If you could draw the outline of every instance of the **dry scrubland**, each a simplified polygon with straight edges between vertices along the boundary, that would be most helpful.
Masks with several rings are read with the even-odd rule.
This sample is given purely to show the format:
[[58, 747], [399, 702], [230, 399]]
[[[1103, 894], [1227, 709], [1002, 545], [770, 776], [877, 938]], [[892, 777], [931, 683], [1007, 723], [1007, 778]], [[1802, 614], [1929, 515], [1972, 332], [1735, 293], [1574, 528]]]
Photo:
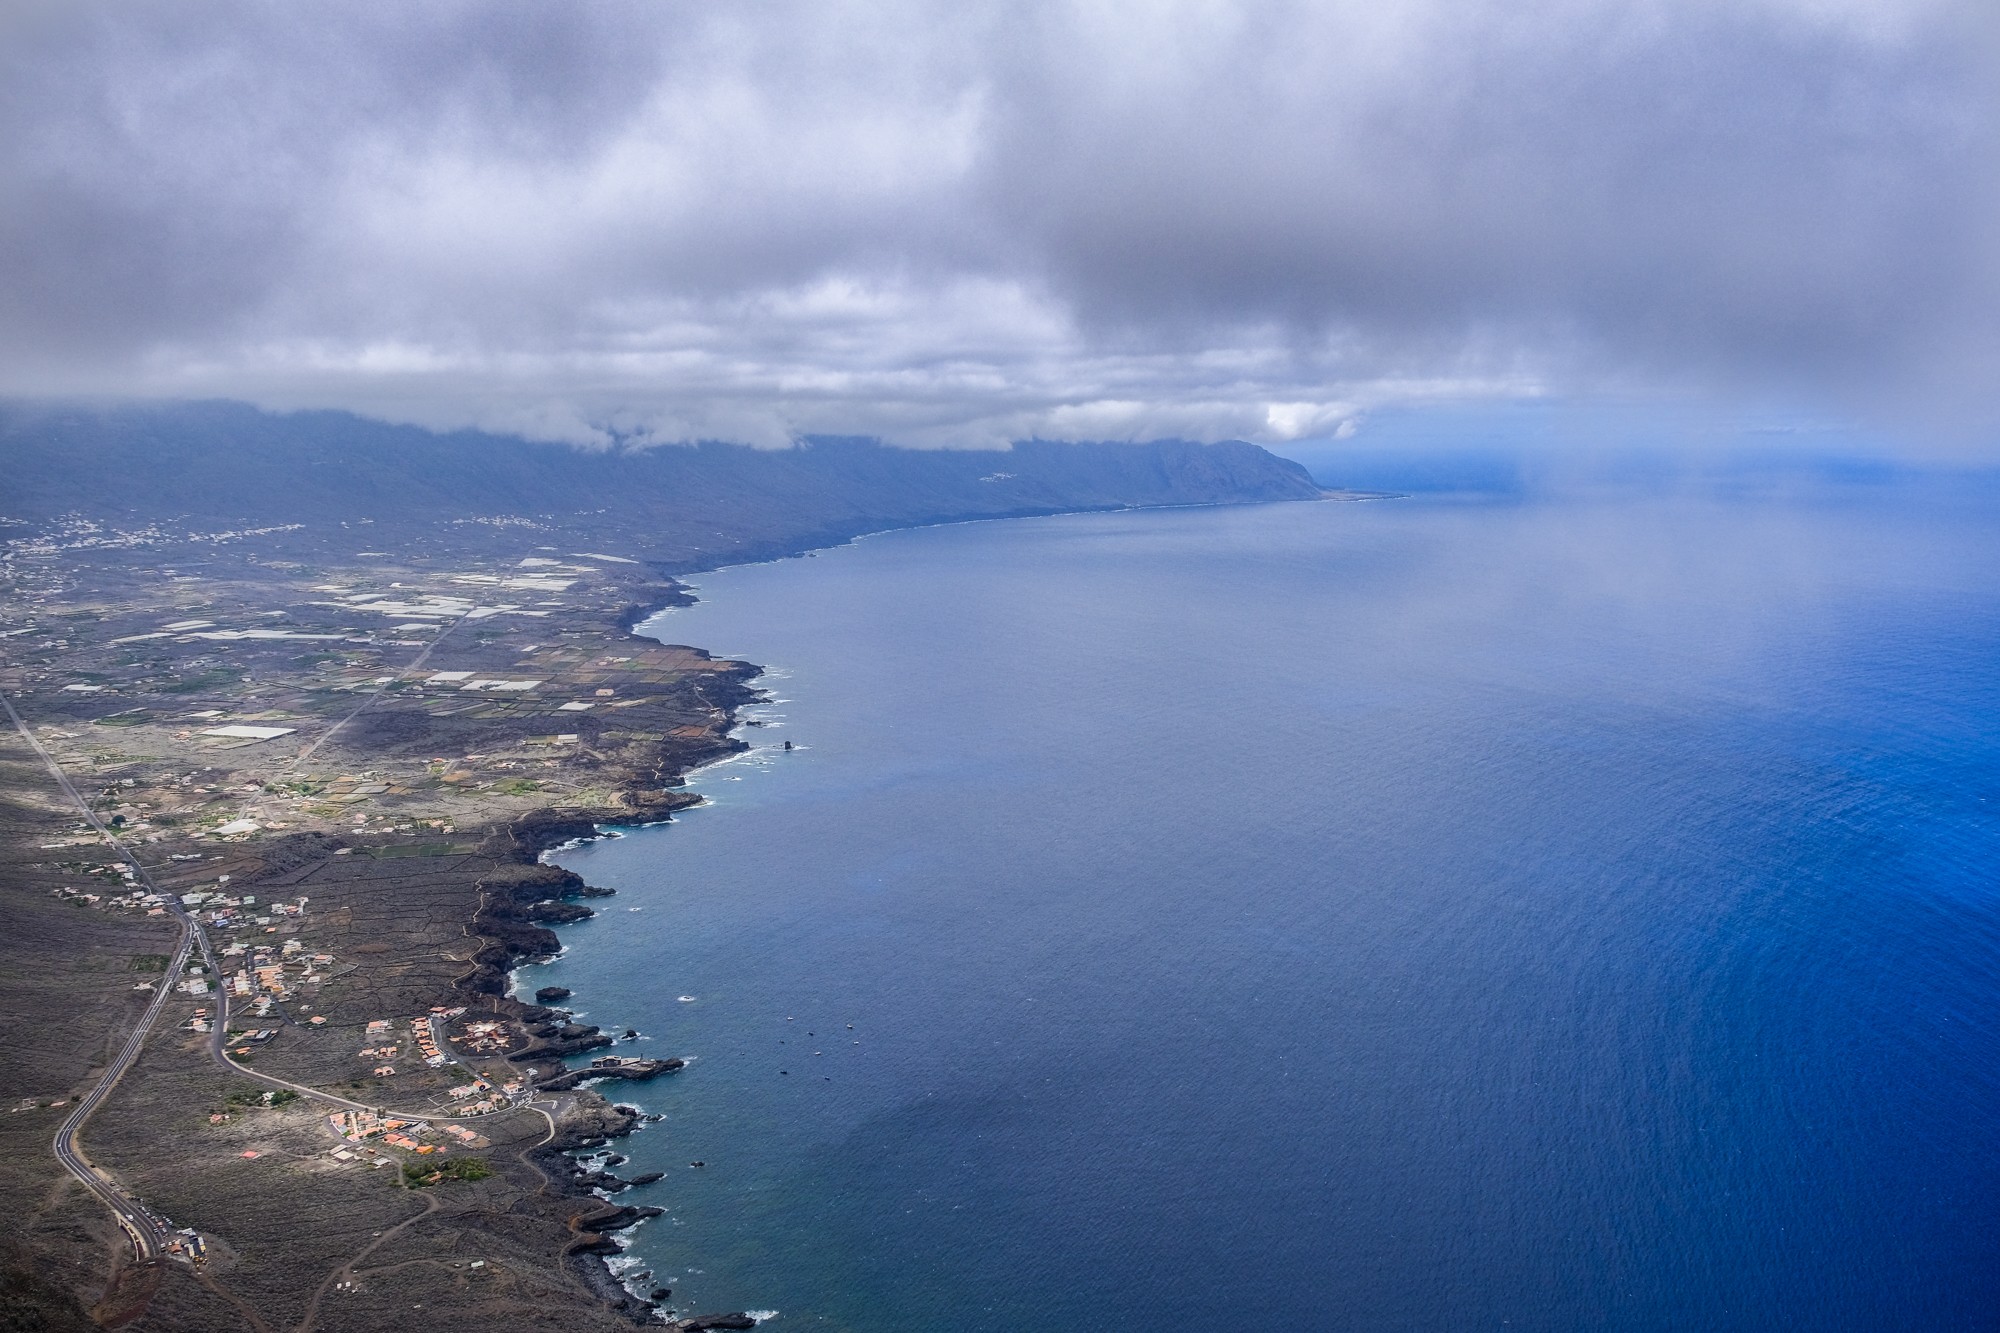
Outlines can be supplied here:
[[[659, 819], [693, 799], [677, 787], [687, 768], [740, 747], [727, 736], [754, 670], [628, 635], [634, 616], [685, 594], [634, 561], [548, 550], [500, 535], [447, 555], [296, 550], [255, 534], [173, 550], [105, 544], [89, 529], [12, 548], [4, 564], [7, 624], [27, 630], [0, 640], [0, 687], [97, 816], [148, 868], [152, 887], [130, 875], [16, 731], [0, 736], [7, 919], [0, 992], [11, 1037], [0, 1085], [0, 1205], [18, 1219], [0, 1304], [19, 1324], [159, 1330], [446, 1328], [621, 1328], [656, 1316], [606, 1280], [601, 1228], [632, 1222], [560, 1152], [631, 1126], [595, 1090], [538, 1090], [617, 1038], [506, 995], [510, 962], [557, 947], [547, 926], [588, 915], [592, 888], [536, 862], [539, 852], [602, 821]], [[136, 1264], [108, 1213], [60, 1169], [48, 1145], [68, 1107], [96, 1080], [160, 983], [177, 986], [140, 1058], [88, 1122], [80, 1146], [132, 1196], [198, 1238], [185, 1254]], [[178, 928], [162, 897], [186, 900], [216, 948], [218, 968], [167, 978]], [[333, 1124], [344, 1103], [388, 1111]], [[218, 991], [227, 991], [231, 1014], [217, 1034]]]
[[[564, 1151], [632, 1126], [574, 1067], [620, 1056], [619, 1037], [507, 996], [509, 964], [558, 947], [550, 927], [590, 913], [591, 887], [537, 863], [540, 852], [606, 822], [658, 820], [695, 799], [679, 786], [689, 768], [724, 755], [755, 669], [629, 635], [637, 617], [687, 596], [669, 575], [912, 524], [1090, 508], [1322, 498], [1303, 469], [1246, 444], [1025, 444], [1012, 450], [909, 453], [851, 439], [770, 452], [719, 445], [585, 454], [472, 434], [440, 436], [327, 412], [273, 416], [226, 404], [93, 411], [0, 404], [8, 490], [0, 526], [0, 689], [106, 833], [91, 824], [21, 734], [0, 733], [0, 1009], [8, 1026], [0, 1078], [0, 1205], [14, 1223], [0, 1247], [0, 1327], [262, 1330], [485, 1329], [745, 1326], [630, 1298], [607, 1279], [607, 1229], [640, 1220], [614, 1175], [580, 1172]], [[136, 1263], [111, 1211], [64, 1170], [51, 1148], [60, 1124], [106, 1077], [160, 986], [170, 987], [148, 1041], [84, 1126], [76, 1148], [116, 1181], [110, 1206], [177, 1253]], [[184, 912], [197, 920], [213, 956], [172, 974]], [[672, 1060], [615, 1067], [618, 1078], [672, 1075]]]

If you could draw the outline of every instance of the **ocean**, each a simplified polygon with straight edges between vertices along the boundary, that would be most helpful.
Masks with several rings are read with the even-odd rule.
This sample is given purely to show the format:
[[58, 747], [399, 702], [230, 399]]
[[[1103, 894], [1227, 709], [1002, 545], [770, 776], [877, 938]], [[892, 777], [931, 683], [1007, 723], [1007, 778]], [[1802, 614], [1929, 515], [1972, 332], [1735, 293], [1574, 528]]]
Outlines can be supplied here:
[[668, 1210], [633, 1233], [629, 1257], [681, 1312], [775, 1310], [774, 1329], [951, 1330], [1979, 1329], [2000, 1325], [2000, 495], [1991, 476], [1787, 462], [1762, 467], [1612, 472], [1369, 501], [1078, 515], [921, 529], [697, 578], [700, 605], [656, 616], [647, 633], [767, 665], [770, 702], [748, 714], [750, 753], [694, 777], [709, 803], [671, 822], [560, 852], [561, 863], [618, 892], [519, 985], [564, 984], [586, 1020], [646, 1034], [621, 1051], [693, 1060], [671, 1079], [606, 1091], [666, 1117], [615, 1147], [665, 1180], [619, 1196]]

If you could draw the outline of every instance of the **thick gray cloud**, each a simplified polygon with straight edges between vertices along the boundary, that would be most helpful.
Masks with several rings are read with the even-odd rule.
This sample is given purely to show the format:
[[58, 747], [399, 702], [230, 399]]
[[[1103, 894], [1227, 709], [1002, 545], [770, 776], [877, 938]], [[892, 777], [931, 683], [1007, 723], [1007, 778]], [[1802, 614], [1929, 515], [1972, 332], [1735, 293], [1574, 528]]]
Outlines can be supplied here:
[[188, 1], [171, 6], [15, 4], [0, 23], [0, 392], [229, 395], [280, 405], [335, 405], [439, 425], [475, 423], [563, 439], [727, 437], [770, 443], [813, 431], [879, 433], [912, 443], [978, 443], [1026, 435], [1312, 436], [1375, 403], [1467, 394], [1692, 388], [1986, 421], [2000, 415], [1991, 366], [2000, 346], [2000, 51], [1988, 5], [1946, 0], [1368, 0], [1357, 2], [900, 3], [286, 6]]

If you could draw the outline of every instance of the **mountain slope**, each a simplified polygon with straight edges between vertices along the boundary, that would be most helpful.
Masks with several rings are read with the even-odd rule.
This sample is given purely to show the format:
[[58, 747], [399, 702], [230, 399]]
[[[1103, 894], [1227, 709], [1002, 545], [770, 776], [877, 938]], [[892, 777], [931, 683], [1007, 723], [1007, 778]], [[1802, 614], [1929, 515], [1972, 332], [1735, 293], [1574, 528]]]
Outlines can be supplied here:
[[274, 415], [233, 403], [101, 410], [0, 406], [0, 516], [37, 527], [68, 514], [106, 523], [223, 527], [373, 523], [402, 534], [457, 521], [527, 520], [572, 533], [613, 530], [643, 536], [643, 547], [664, 563], [698, 562], [722, 549], [787, 548], [913, 522], [1076, 509], [1316, 498], [1321, 493], [1302, 467], [1249, 444], [1027, 442], [1005, 451], [910, 451], [853, 439], [817, 439], [790, 450], [765, 451], [724, 444], [593, 452], [470, 432], [441, 435], [333, 412]]

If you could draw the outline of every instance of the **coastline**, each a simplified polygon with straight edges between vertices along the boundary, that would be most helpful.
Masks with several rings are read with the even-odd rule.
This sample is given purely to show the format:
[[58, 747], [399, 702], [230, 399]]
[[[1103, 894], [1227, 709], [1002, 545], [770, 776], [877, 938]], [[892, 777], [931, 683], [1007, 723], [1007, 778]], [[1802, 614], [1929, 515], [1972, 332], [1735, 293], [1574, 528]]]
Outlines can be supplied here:
[[[593, 915], [586, 901], [607, 894], [543, 859], [557, 847], [667, 820], [704, 799], [687, 787], [701, 770], [752, 748], [736, 736], [765, 669], [638, 633], [654, 615], [698, 601], [688, 575], [796, 558], [905, 528], [1158, 507], [1214, 507], [1200, 504], [1062, 506], [833, 528], [686, 563], [581, 554], [554, 575], [567, 546], [403, 554], [340, 551], [316, 564], [274, 558], [306, 551], [248, 552], [204, 575], [155, 587], [121, 550], [79, 559], [69, 579], [112, 591], [63, 655], [12, 667], [6, 682], [69, 772], [88, 777], [93, 800], [157, 861], [153, 899], [71, 891], [76, 866], [46, 853], [78, 843], [56, 804], [18, 832], [27, 884], [40, 882], [63, 914], [89, 907], [92, 932], [149, 931], [149, 903], [180, 895], [241, 955], [252, 923], [236, 906], [300, 895], [270, 931], [309, 935], [302, 970], [236, 991], [279, 1027], [228, 1031], [237, 1061], [211, 1058], [224, 1034], [204, 1021], [198, 987], [171, 975], [173, 1027], [205, 1034], [201, 1043], [154, 1040], [148, 1052], [203, 1088], [196, 1100], [158, 1101], [151, 1080], [130, 1081], [85, 1131], [94, 1159], [180, 1233], [229, 1256], [245, 1187], [282, 1209], [290, 1187], [271, 1167], [270, 1134], [292, 1134], [292, 1160], [331, 1156], [324, 1108], [346, 1096], [454, 1119], [446, 1092], [482, 1063], [498, 1116], [490, 1183], [450, 1187], [451, 1206], [407, 1235], [456, 1226], [523, 1273], [563, 1279], [535, 1304], [570, 1311], [577, 1329], [621, 1322], [683, 1329], [746, 1327], [744, 1313], [670, 1319], [616, 1260], [635, 1225], [658, 1213], [613, 1199], [628, 1183], [578, 1162], [644, 1123], [602, 1080], [672, 1074], [682, 1062], [604, 1077], [566, 1063], [619, 1039], [514, 991], [516, 968], [564, 949], [556, 927]], [[188, 1312], [221, 1297], [184, 1258], [164, 1266], [113, 1261], [107, 1279], [75, 1279], [82, 1300], [155, 1308], [165, 1327], [211, 1327], [220, 1314]], [[456, 584], [576, 580], [558, 613], [533, 607], [511, 622], [447, 602]], [[352, 1040], [384, 1024], [429, 1027], [442, 1059], [358, 1069]], [[274, 1300], [318, 1300], [345, 1268], [303, 1243]], [[94, 1213], [91, 1229], [35, 1236], [36, 1247], [76, 1254], [76, 1272], [100, 1272], [86, 1252], [118, 1244]], [[188, 723], [232, 716], [286, 724], [217, 745]], [[415, 1290], [414, 1269], [372, 1267], [370, 1302]], [[401, 1231], [400, 1193], [357, 1202], [355, 1218]], [[233, 1100], [246, 1078], [301, 1100], [240, 1112]], [[540, 698], [466, 698], [504, 677], [530, 677]], [[282, 613], [295, 628], [252, 634], [203, 630]], [[170, 1122], [189, 1151], [161, 1156], [151, 1141]], [[55, 1073], [37, 1104], [61, 1108], [71, 1074]], [[370, 628], [367, 614], [431, 616], [431, 623]], [[316, 637], [339, 646], [302, 657], [285, 640]], [[115, 1021], [94, 980], [76, 988]], [[352, 1152], [330, 1169], [360, 1180]], [[255, 1174], [218, 1191], [222, 1170]], [[371, 1147], [359, 1166], [397, 1162]], [[143, 965], [152, 946], [120, 945]]]
[[[468, 929], [484, 941], [472, 969], [455, 986], [506, 1012], [541, 1039], [508, 1058], [537, 1068], [536, 1089], [547, 1089], [571, 1056], [610, 1047], [613, 1041], [596, 1024], [574, 1025], [561, 1003], [524, 999], [513, 991], [516, 968], [553, 958], [566, 947], [553, 927], [593, 915], [589, 910], [535, 914], [544, 905], [614, 895], [545, 860], [549, 853], [637, 828], [670, 822], [675, 814], [702, 804], [704, 798], [683, 788], [695, 774], [750, 748], [732, 735], [741, 708], [760, 697], [748, 684], [762, 675], [763, 667], [738, 662], [721, 751], [674, 768], [657, 767], [647, 776], [661, 788], [654, 803], [632, 809], [534, 813], [494, 832], [493, 839], [505, 839], [503, 856], [524, 871], [548, 871], [529, 880], [529, 901], [523, 902], [519, 889], [500, 895], [481, 885], [480, 904]], [[548, 1140], [530, 1153], [554, 1194], [598, 1205], [573, 1217], [563, 1263], [607, 1306], [640, 1322], [683, 1331], [752, 1327], [741, 1312], [670, 1319], [637, 1278], [623, 1278], [610, 1262], [629, 1248], [631, 1230], [664, 1210], [617, 1203], [610, 1195], [652, 1179], [623, 1180], [601, 1167], [589, 1168], [579, 1159], [631, 1134], [651, 1117], [634, 1105], [613, 1101], [604, 1091], [610, 1076], [555, 1089], [573, 1096], [576, 1117], [558, 1124]], [[694, 602], [686, 587], [675, 582], [666, 600], [625, 623], [628, 634], [661, 610]], [[672, 1057], [637, 1080], [678, 1072], [685, 1062]]]
[[[585, 1166], [581, 1159], [636, 1131], [647, 1117], [638, 1107], [611, 1101], [598, 1085], [577, 1090], [598, 1117], [556, 1135], [535, 1154], [546, 1175], [572, 1199], [593, 1201], [601, 1207], [578, 1218], [577, 1236], [564, 1255], [580, 1279], [612, 1307], [645, 1323], [659, 1317], [667, 1328], [690, 1332], [752, 1325], [710, 1321], [750, 1319], [748, 1312], [674, 1320], [660, 1313], [660, 1302], [649, 1298], [640, 1277], [624, 1278], [610, 1263], [629, 1248], [631, 1229], [662, 1213], [656, 1208], [620, 1206], [598, 1188], [605, 1182], [616, 1192], [633, 1183]], [[751, 684], [765, 675], [765, 666], [730, 659], [740, 670], [731, 676], [737, 691], [726, 704], [725, 744], [672, 770], [656, 770], [662, 799], [648, 807], [616, 811], [535, 812], [504, 830], [517, 864], [554, 870], [572, 896], [611, 896], [616, 891], [591, 885], [546, 861], [548, 854], [634, 829], [672, 822], [675, 815], [703, 804], [706, 798], [687, 788], [703, 770], [729, 761], [752, 748], [735, 736], [742, 708], [761, 701], [762, 693]], [[1204, 502], [1170, 506], [1110, 506], [1003, 515], [972, 515], [829, 536], [825, 542], [667, 570], [655, 565], [666, 585], [655, 598], [628, 606], [618, 619], [624, 635], [664, 644], [638, 631], [663, 611], [696, 605], [700, 596], [684, 579], [699, 574], [802, 558], [896, 532], [1025, 518], [1119, 512], [1139, 508], [1218, 508], [1241, 502]], [[558, 1000], [547, 1006], [514, 993], [516, 968], [546, 961], [568, 949], [555, 928], [595, 914], [588, 912], [525, 927], [516, 918], [493, 915], [483, 895], [473, 926], [488, 942], [479, 967], [459, 984], [518, 1007], [524, 1021], [543, 1024], [570, 1016]], [[1319, 498], [1330, 503], [1397, 497], [1385, 494], [1328, 490]], [[578, 1045], [547, 1049], [546, 1058], [564, 1059], [594, 1048]], [[600, 1025], [590, 1024], [578, 1041], [598, 1039]], [[706, 649], [672, 643], [704, 655]]]
[[[501, 894], [483, 883], [468, 931], [483, 941], [472, 969], [453, 985], [534, 1031], [561, 1024], [564, 1033], [509, 1055], [509, 1059], [556, 1063], [536, 1081], [543, 1088], [570, 1057], [612, 1045], [600, 1024], [571, 1025], [559, 998], [549, 1003], [515, 993], [516, 969], [556, 957], [567, 949], [555, 928], [596, 915], [591, 910], [561, 910], [576, 901], [616, 895], [548, 862], [549, 854], [635, 829], [670, 823], [677, 814], [704, 805], [706, 798], [688, 788], [700, 773], [749, 752], [750, 745], [735, 736], [743, 708], [763, 701], [764, 693], [754, 685], [767, 671], [761, 664], [713, 658], [704, 648], [670, 644], [728, 664], [720, 743], [695, 753], [659, 746], [645, 774], [653, 800], [626, 809], [537, 810], [486, 833], [496, 853], [533, 877]], [[765, 1312], [731, 1312], [672, 1317], [648, 1291], [650, 1271], [622, 1274], [612, 1262], [628, 1250], [636, 1227], [664, 1214], [658, 1207], [621, 1204], [611, 1196], [631, 1186], [654, 1183], [655, 1175], [623, 1179], [585, 1160], [660, 1117], [606, 1095], [608, 1077], [563, 1089], [574, 1099], [575, 1116], [557, 1124], [548, 1140], [529, 1154], [556, 1196], [596, 1205], [574, 1216], [562, 1263], [605, 1306], [639, 1324], [688, 1333], [751, 1328], [768, 1316]], [[905, 527], [856, 532], [822, 544], [703, 564], [698, 570], [658, 572], [664, 585], [653, 598], [629, 604], [616, 619], [622, 635], [665, 644], [638, 631], [661, 612], [696, 605], [699, 595], [683, 580], [690, 575], [806, 557]], [[991, 516], [974, 516], [918, 526], [994, 521]], [[673, 1057], [658, 1074], [677, 1073], [685, 1061]], [[1016, 517], [1048, 517], [1086, 511], [1064, 510]]]

